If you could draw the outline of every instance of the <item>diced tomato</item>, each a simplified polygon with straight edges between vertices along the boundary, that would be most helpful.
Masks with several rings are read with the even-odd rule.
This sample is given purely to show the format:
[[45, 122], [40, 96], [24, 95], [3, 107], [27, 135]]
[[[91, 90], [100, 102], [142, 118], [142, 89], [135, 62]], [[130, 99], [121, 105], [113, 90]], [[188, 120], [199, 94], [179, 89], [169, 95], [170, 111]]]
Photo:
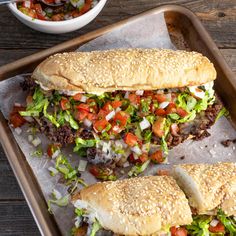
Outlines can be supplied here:
[[98, 120], [96, 121], [93, 126], [95, 130], [95, 131], [100, 132], [104, 130], [109, 124], [109, 122], [104, 118], [100, 120]]
[[97, 119], [97, 115], [93, 113], [88, 113], [87, 118], [91, 121], [96, 120]]
[[124, 138], [125, 143], [128, 145], [132, 147], [138, 144], [138, 137], [135, 135], [129, 132], [129, 133], [126, 134]]
[[98, 115], [99, 120], [101, 118], [105, 118], [105, 117], [109, 112], [110, 111], [105, 111], [102, 109], [100, 109]]
[[171, 236], [187, 236], [187, 232], [188, 233], [186, 229], [183, 227], [177, 227], [173, 226], [173, 228], [172, 226], [170, 230], [171, 232]]
[[86, 1], [85, 5], [83, 7], [80, 11], [80, 14], [83, 14], [90, 10], [91, 6], [91, 2], [89, 1], [90, 2]]
[[109, 111], [109, 112], [113, 110], [112, 104], [109, 102], [108, 102], [101, 108], [105, 111]]
[[34, 8], [36, 11], [36, 13], [42, 14], [43, 10], [42, 9], [41, 4], [37, 4], [39, 3], [35, 4], [34, 3]]
[[89, 112], [90, 110], [89, 105], [87, 104], [82, 103], [77, 106], [75, 107], [79, 110], [83, 110]]
[[55, 152], [56, 151], [60, 149], [60, 145], [58, 144], [50, 144], [49, 146], [48, 144], [47, 153], [49, 157], [52, 157]]
[[210, 232], [215, 233], [224, 233], [225, 232], [225, 228], [223, 224], [221, 222], [217, 222], [219, 223], [215, 226], [214, 227], [210, 225], [208, 229], [209, 229]]
[[139, 162], [142, 163], [146, 162], [149, 158], [148, 159], [148, 154], [144, 153], [140, 155], [139, 158]]
[[169, 103], [169, 104], [166, 110], [166, 114], [169, 114], [176, 113], [176, 105], [173, 103]]
[[178, 136], [179, 128], [177, 124], [175, 123], [171, 125], [170, 130], [172, 135], [177, 136]]
[[166, 119], [161, 117], [159, 117], [154, 123], [152, 127], [152, 129], [155, 135], [161, 138], [165, 133], [164, 131], [164, 127]]
[[59, 21], [64, 20], [64, 14], [58, 13], [60, 14], [56, 14], [51, 17], [52, 21]]
[[112, 107], [115, 109], [122, 106], [122, 101], [112, 101]]
[[71, 12], [71, 16], [74, 18], [80, 16], [81, 14], [77, 9]]
[[80, 101], [82, 96], [82, 94], [80, 93], [78, 93], [76, 94], [72, 97], [75, 101]]
[[88, 116], [89, 112], [81, 109], [81, 110], [76, 111], [75, 114], [75, 119], [81, 121], [82, 121]]
[[157, 175], [162, 176], [169, 176], [169, 174], [170, 174], [168, 170], [162, 169], [161, 169], [157, 171]]
[[124, 127], [126, 126], [129, 116], [130, 115], [123, 111], [119, 111], [121, 112], [117, 112], [113, 119], [114, 122], [118, 125]]
[[98, 107], [96, 102], [95, 99], [91, 99], [91, 98], [87, 100], [87, 104], [89, 105], [90, 111], [91, 112], [97, 113], [98, 111]]
[[165, 101], [166, 101], [166, 96], [163, 94], [157, 94], [155, 96], [154, 94], [154, 99], [155, 99], [159, 102], [157, 103], [161, 103]]
[[144, 92], [144, 96], [148, 97], [149, 96], [153, 96], [153, 91], [149, 90], [145, 90]]
[[157, 151], [150, 155], [151, 160], [155, 163], [162, 163], [164, 160], [163, 154], [161, 150], [157, 150]]
[[68, 110], [70, 107], [70, 103], [68, 99], [66, 98], [62, 98], [60, 102], [62, 110]]
[[44, 16], [41, 14], [37, 13], [37, 18], [41, 20], [46, 20], [45, 16]]
[[10, 124], [12, 124], [14, 128], [16, 128], [22, 126], [26, 121], [19, 113], [19, 111], [25, 111], [25, 108], [23, 107], [14, 106], [12, 112], [11, 112], [9, 120]]
[[155, 114], [159, 116], [165, 116], [166, 115], [166, 111], [162, 108], [160, 108], [156, 110]]
[[99, 176], [99, 168], [95, 166], [92, 166], [89, 170], [89, 171], [92, 175], [96, 177]]
[[188, 115], [188, 112], [183, 109], [179, 107], [178, 109], [177, 107], [177, 114], [182, 117], [184, 117]]
[[54, 3], [56, 1], [54, 0], [44, 0], [45, 2], [51, 4], [49, 3]]
[[128, 98], [131, 104], [135, 105], [140, 104], [140, 96], [137, 95], [133, 93], [132, 93], [130, 94], [129, 94]]

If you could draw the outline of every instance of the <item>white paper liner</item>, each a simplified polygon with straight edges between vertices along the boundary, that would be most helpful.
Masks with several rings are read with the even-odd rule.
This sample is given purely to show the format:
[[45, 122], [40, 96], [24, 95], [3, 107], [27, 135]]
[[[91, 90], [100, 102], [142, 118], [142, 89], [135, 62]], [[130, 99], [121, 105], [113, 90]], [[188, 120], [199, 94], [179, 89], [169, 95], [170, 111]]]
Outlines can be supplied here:
[[[174, 49], [174, 45], [171, 43], [164, 18], [163, 14], [157, 14], [139, 19], [102, 36], [82, 46], [79, 50], [83, 51], [100, 50], [115, 48], [129, 48], [134, 47], [157, 48], [170, 48]], [[198, 163], [203, 162], [214, 163], [220, 161], [236, 161], [235, 143], [227, 148], [223, 147], [220, 143], [222, 140], [235, 138], [236, 134], [234, 129], [227, 119], [222, 118], [210, 130], [211, 136], [201, 141], [187, 141], [172, 149], [169, 154], [169, 164], [155, 165], [152, 164], [143, 174], [145, 175], [156, 174], [158, 169], [169, 169], [173, 164], [184, 163]], [[51, 197], [51, 193], [54, 188], [60, 191], [62, 195], [66, 194], [66, 189], [64, 185], [59, 182], [59, 175], [51, 177], [47, 168], [54, 165], [53, 161], [44, 154], [43, 158], [32, 157], [30, 154], [36, 149], [28, 141], [27, 126], [22, 127], [23, 132], [19, 135], [12, 128], [15, 139], [22, 150], [28, 162], [31, 167], [47, 202]], [[18, 84], [23, 80], [23, 75], [19, 75], [4, 81], [0, 83], [0, 108], [6, 119], [15, 102], [22, 103], [25, 101], [26, 93], [23, 93]], [[52, 209], [56, 221], [63, 235], [70, 235], [70, 230], [74, 223], [73, 216], [73, 206], [63, 207], [58, 207], [54, 204]], [[80, 158], [72, 152], [72, 146], [62, 151], [68, 158], [70, 162], [77, 166]], [[88, 172], [84, 172], [82, 176], [87, 184], [95, 183], [96, 179]], [[47, 144], [50, 143], [43, 135], [39, 135], [42, 141], [44, 150], [46, 150]], [[184, 156], [184, 159], [180, 158]]]

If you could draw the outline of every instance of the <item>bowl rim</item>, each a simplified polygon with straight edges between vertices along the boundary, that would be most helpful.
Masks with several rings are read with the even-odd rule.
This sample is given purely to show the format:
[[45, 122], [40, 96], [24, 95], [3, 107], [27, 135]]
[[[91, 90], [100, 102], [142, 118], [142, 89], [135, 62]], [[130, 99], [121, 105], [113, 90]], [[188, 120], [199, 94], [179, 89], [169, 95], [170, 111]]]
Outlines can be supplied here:
[[69, 25], [81, 20], [82, 21], [88, 17], [93, 15], [99, 7], [106, 3], [107, 0], [99, 0], [99, 2], [91, 9], [87, 12], [82, 15], [72, 19], [60, 21], [47, 21], [36, 19], [26, 15], [17, 9], [19, 8], [16, 7], [16, 3], [9, 3], [8, 6], [10, 9], [11, 10], [16, 13], [19, 17], [31, 23], [34, 23], [39, 25], [48, 26]]

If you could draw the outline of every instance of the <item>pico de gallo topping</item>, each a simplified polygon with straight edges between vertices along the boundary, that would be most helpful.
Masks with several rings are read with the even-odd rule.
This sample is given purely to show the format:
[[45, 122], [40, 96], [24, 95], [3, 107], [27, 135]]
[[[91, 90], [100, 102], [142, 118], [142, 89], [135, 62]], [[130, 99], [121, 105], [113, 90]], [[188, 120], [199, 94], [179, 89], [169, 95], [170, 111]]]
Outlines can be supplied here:
[[[23, 124], [25, 117], [33, 117], [42, 132], [54, 143], [58, 143], [62, 146], [69, 144], [74, 144], [74, 152], [78, 153], [80, 156], [87, 157], [88, 162], [94, 165], [98, 165], [102, 164], [109, 168], [120, 167], [130, 167], [129, 176], [137, 175], [143, 172], [147, 167], [150, 162], [159, 164], [164, 162], [170, 148], [177, 145], [185, 140], [191, 135], [196, 137], [196, 139], [200, 139], [208, 135], [206, 129], [210, 127], [215, 121], [219, 114], [223, 114], [221, 111], [222, 106], [214, 96], [213, 84], [209, 84], [196, 87], [188, 87], [177, 89], [171, 89], [147, 91], [122, 91], [108, 92], [101, 95], [97, 95], [84, 93], [73, 93], [73, 95], [66, 95], [64, 91], [45, 91], [41, 89], [39, 85], [34, 84], [27, 98], [27, 107], [19, 109], [20, 119], [14, 111], [10, 120], [16, 127]], [[107, 169], [98, 167], [97, 171], [91, 171], [97, 178], [106, 179], [113, 179], [113, 173], [104, 177], [104, 173], [108, 173]]]
[[[27, 1], [19, 2], [17, 3], [17, 7], [22, 13], [35, 19], [47, 21], [60, 21], [69, 20], [80, 16], [84, 14], [94, 7], [97, 3], [99, 1], [89, 0], [44, 0], [44, 2], [43, 2], [39, 0], [25, 0]], [[61, 5], [55, 6], [50, 6], [50, 4], [60, 4], [61, 2]]]

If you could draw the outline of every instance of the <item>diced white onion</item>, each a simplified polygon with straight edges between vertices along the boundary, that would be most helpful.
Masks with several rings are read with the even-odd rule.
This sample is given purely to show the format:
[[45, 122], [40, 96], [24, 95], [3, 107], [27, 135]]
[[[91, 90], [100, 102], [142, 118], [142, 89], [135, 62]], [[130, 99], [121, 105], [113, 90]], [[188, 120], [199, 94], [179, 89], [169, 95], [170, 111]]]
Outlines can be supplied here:
[[22, 132], [22, 129], [18, 127], [16, 129], [15, 127], [15, 131], [19, 136]]
[[86, 170], [87, 165], [87, 161], [83, 160], [80, 160], [79, 162], [78, 171], [81, 171], [82, 172]]
[[203, 90], [199, 91], [200, 89], [199, 90], [197, 86], [190, 86], [189, 89], [192, 94], [196, 97], [201, 99], [204, 98], [205, 94], [205, 92]]
[[85, 118], [83, 122], [85, 126], [90, 127], [91, 127], [92, 123], [91, 121], [86, 118]]
[[142, 96], [144, 92], [144, 90], [137, 90], [136, 93], [136, 95], [138, 95]]
[[80, 227], [82, 221], [82, 217], [77, 216], [75, 219], [75, 227], [78, 228]]
[[166, 108], [169, 104], [170, 103], [166, 101], [161, 103], [160, 102], [159, 108], [163, 108], [162, 109]]
[[134, 160], [138, 160], [139, 158], [139, 156], [135, 153], [133, 154]]
[[171, 93], [169, 93], [164, 96], [166, 96], [166, 100], [169, 101], [171, 101], [172, 95], [171, 97]]
[[53, 167], [49, 167], [48, 170], [55, 175], [58, 173], [58, 170]]
[[32, 143], [36, 148], [40, 143], [41, 145], [41, 141], [40, 138], [36, 137], [32, 142]]
[[102, 145], [102, 152], [104, 153], [108, 153], [106, 152], [110, 151], [111, 147], [111, 142], [110, 141], [108, 142], [103, 142]]
[[52, 158], [53, 159], [55, 159], [57, 157], [59, 157], [57, 156], [61, 153], [60, 149], [58, 149], [53, 153]]
[[129, 95], [130, 92], [128, 90], [125, 94], [124, 98], [127, 99], [128, 99]]
[[213, 219], [210, 223], [211, 226], [213, 227], [218, 226], [216, 225], [220, 222], [216, 219]]
[[123, 166], [125, 168], [129, 166], [130, 165], [128, 161], [124, 163]]
[[79, 199], [74, 202], [73, 203], [74, 207], [77, 208], [83, 209], [87, 209], [88, 205], [87, 202], [86, 202], [82, 200]]
[[139, 123], [141, 131], [142, 130], [149, 128], [151, 125], [149, 121], [144, 117], [142, 121]]
[[17, 107], [21, 107], [21, 104], [19, 103], [14, 103], [14, 106]]
[[62, 195], [61, 194], [58, 190], [54, 189], [53, 189], [52, 193], [53, 195], [57, 200], [62, 198]]
[[164, 94], [164, 90], [160, 89], [159, 91], [158, 89], [156, 93], [159, 94]]
[[87, 97], [83, 95], [82, 94], [80, 101], [85, 103], [87, 101], [88, 97]]
[[31, 5], [30, 1], [26, 1], [25, 0], [24, 5], [26, 8], [30, 8], [31, 6]]
[[121, 108], [119, 107], [118, 108], [117, 107], [115, 111], [117, 114], [120, 110], [121, 112]]
[[28, 141], [31, 142], [33, 141], [33, 135], [28, 135]]
[[28, 116], [24, 116], [24, 119], [28, 122], [33, 122], [34, 120], [32, 117]]
[[131, 150], [138, 155], [141, 155], [142, 153], [141, 148], [140, 150], [139, 146], [135, 145], [137, 146], [132, 147]]
[[108, 121], [114, 117], [115, 115], [115, 111], [113, 110], [108, 114], [106, 116], [106, 120]]

